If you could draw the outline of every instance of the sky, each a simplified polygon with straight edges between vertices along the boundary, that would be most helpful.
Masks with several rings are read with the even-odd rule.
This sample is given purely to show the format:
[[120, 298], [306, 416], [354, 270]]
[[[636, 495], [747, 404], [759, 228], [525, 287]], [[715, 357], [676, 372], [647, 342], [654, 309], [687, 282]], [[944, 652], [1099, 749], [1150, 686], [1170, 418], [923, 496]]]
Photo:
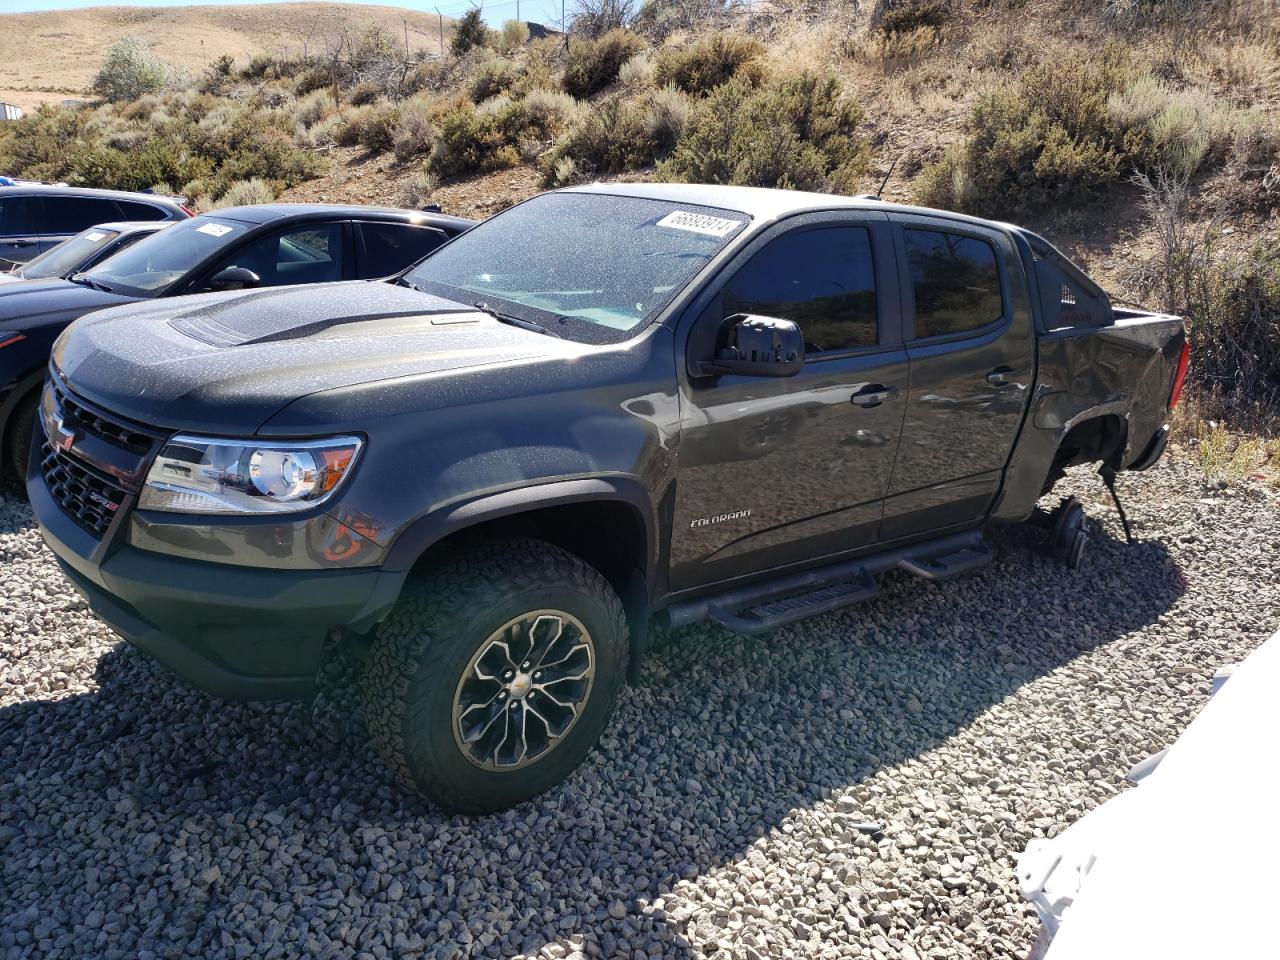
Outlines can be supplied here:
[[[0, 13], [9, 13], [108, 5], [117, 6], [178, 6], [232, 3], [265, 3], [273, 0], [195, 0], [195, 4], [187, 0], [125, 0], [102, 2], [91, 0], [0, 0]], [[517, 5], [521, 19], [538, 21], [550, 24], [560, 20], [560, 4], [555, 0], [485, 0], [481, 5], [485, 20], [495, 27], [504, 21], [516, 18]], [[433, 13], [437, 8], [447, 16], [458, 16], [474, 5], [468, 0], [387, 0], [377, 5], [401, 7]], [[342, 0], [351, 3], [376, 3], [378, 0]]]

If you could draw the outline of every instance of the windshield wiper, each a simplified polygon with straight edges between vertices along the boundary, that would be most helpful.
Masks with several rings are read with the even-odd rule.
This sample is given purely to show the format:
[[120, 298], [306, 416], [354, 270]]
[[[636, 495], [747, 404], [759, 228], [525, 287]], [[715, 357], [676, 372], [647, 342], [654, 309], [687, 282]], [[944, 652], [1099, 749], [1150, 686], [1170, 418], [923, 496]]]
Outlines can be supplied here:
[[396, 285], [406, 287], [416, 292], [425, 293], [425, 290], [412, 282], [404, 276], [396, 277], [392, 282]]
[[86, 274], [80, 273], [75, 273], [70, 275], [67, 279], [71, 282], [86, 286], [103, 292], [114, 293], [114, 289], [106, 284], [90, 279]]
[[558, 333], [533, 321], [502, 313], [489, 306], [485, 301], [478, 301], [472, 305], [478, 310], [501, 322], [524, 329], [554, 337], [561, 338]]

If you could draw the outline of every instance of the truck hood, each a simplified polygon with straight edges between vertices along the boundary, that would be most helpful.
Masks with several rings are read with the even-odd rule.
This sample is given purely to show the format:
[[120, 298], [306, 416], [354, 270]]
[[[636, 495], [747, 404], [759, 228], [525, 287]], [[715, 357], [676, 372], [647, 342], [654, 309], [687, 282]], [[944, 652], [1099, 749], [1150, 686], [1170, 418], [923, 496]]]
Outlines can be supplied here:
[[108, 293], [62, 279], [40, 279], [0, 284], [0, 329], [12, 329], [25, 330], [48, 323], [68, 322], [90, 312], [113, 306], [132, 303], [137, 298]]
[[55, 344], [52, 363], [73, 391], [107, 409], [146, 424], [210, 433], [243, 434], [253, 431], [289, 402], [320, 392], [376, 384], [394, 379], [436, 377], [471, 368], [543, 357], [580, 355], [582, 346], [502, 323], [468, 306], [387, 283], [352, 282], [201, 295], [135, 305], [95, 314], [72, 325]]

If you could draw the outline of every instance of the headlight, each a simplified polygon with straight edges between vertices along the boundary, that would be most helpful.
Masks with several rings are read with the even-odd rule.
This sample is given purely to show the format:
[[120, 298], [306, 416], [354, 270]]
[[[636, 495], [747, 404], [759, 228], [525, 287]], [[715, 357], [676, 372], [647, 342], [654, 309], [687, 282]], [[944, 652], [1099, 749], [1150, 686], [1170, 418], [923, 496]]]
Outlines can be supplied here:
[[303, 441], [241, 440], [212, 439], [190, 436], [175, 436], [162, 448], [149, 473], [138, 503], [139, 509], [187, 513], [218, 514], [272, 514], [304, 511], [329, 499], [350, 472], [363, 443], [358, 437], [340, 437]]

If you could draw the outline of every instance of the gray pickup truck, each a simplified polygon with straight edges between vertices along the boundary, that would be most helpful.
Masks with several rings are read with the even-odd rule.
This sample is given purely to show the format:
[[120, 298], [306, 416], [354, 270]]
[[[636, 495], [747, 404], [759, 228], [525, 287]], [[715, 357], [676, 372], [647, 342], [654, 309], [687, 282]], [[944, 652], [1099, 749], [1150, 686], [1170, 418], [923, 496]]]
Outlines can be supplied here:
[[[543, 194], [474, 227], [392, 281], [218, 293], [114, 308], [77, 321], [55, 344], [35, 432], [27, 489], [48, 545], [98, 615], [130, 641], [207, 691], [231, 698], [293, 697], [309, 693], [328, 638], [343, 638], [369, 653], [362, 689], [371, 739], [401, 781], [454, 811], [503, 809], [556, 785], [582, 760], [606, 726], [624, 679], [638, 675], [652, 617], [676, 626], [707, 618], [739, 632], [761, 632], [871, 597], [879, 573], [895, 568], [935, 581], [990, 561], [984, 527], [1029, 518], [1069, 465], [1097, 462], [1105, 475], [1148, 468], [1161, 456], [1188, 360], [1180, 318], [1115, 308], [1104, 293], [1042, 238], [1013, 226], [860, 198], [712, 186], [599, 185]], [[1086, 531], [1077, 506], [1051, 514], [1058, 543], [1076, 559]]]

